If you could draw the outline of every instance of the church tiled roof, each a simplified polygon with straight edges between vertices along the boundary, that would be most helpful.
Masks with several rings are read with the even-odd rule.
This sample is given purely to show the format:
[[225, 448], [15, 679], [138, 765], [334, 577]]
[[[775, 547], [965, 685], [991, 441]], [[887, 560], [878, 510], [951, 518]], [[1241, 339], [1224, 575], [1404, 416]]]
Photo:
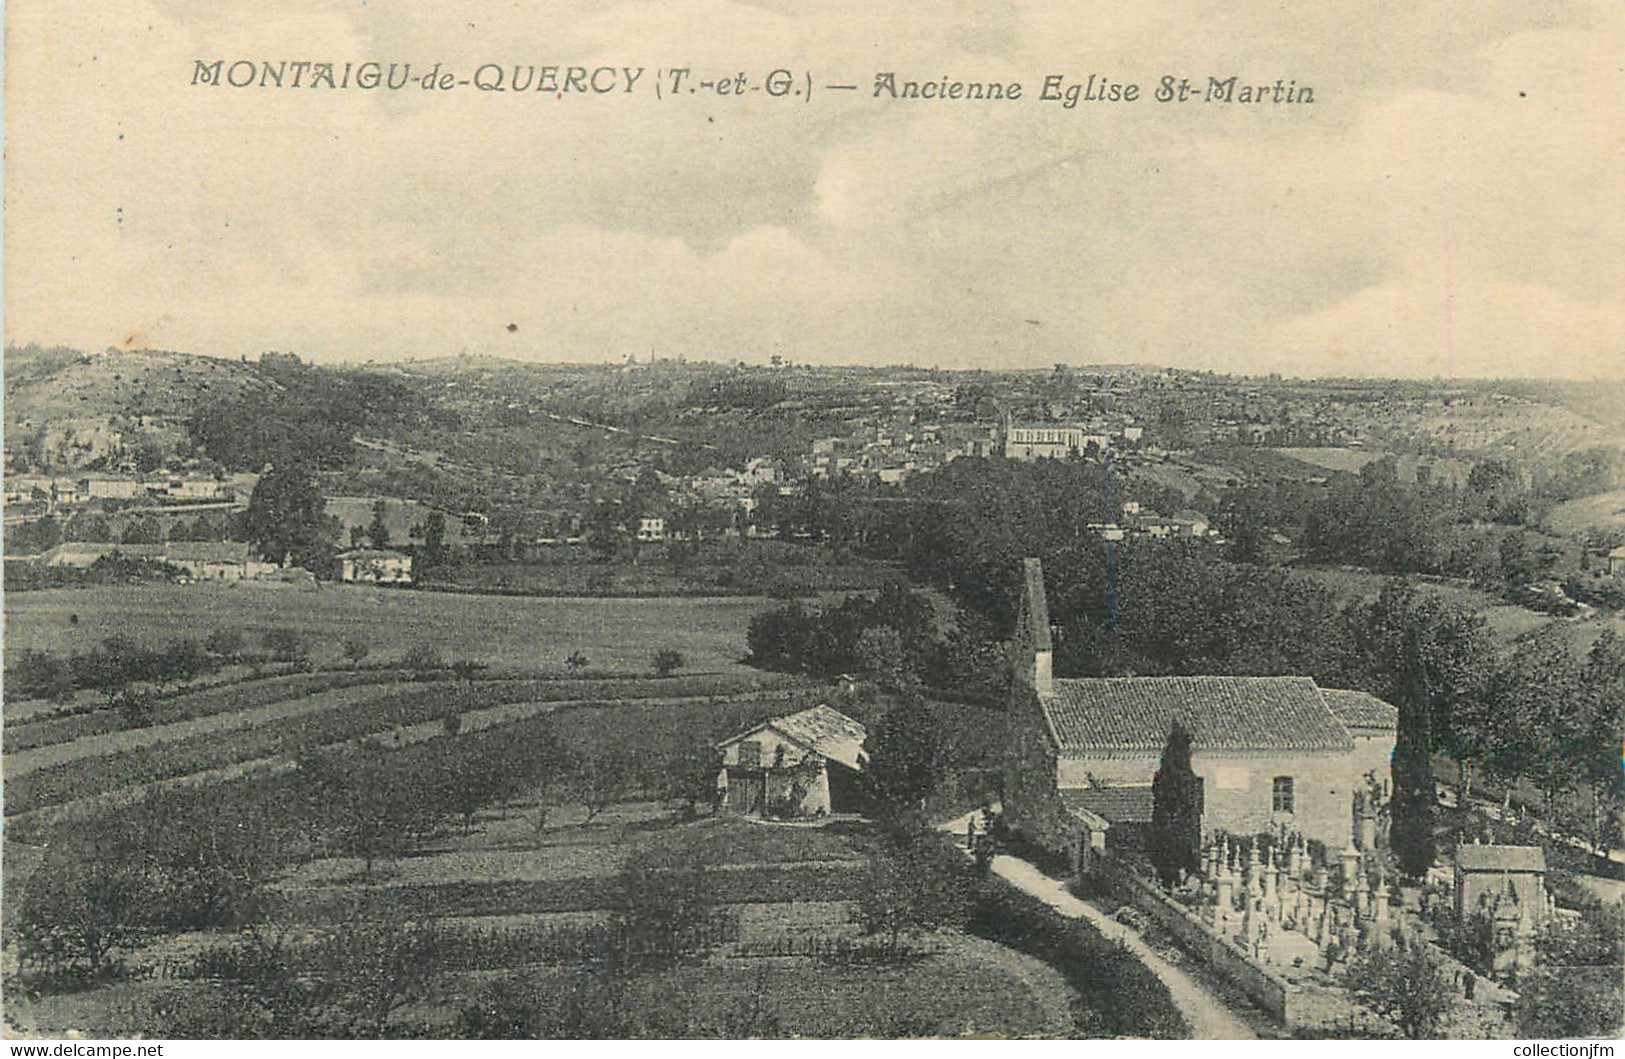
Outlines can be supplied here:
[[1322, 689], [1322, 693], [1334, 715], [1347, 727], [1362, 729], [1380, 729], [1387, 732], [1396, 731], [1398, 723], [1398, 711], [1396, 707], [1366, 692], [1334, 689]]
[[1063, 752], [1105, 750], [1160, 751], [1176, 718], [1192, 732], [1194, 750], [1348, 750], [1354, 745], [1347, 730], [1334, 714], [1318, 686], [1309, 677], [1168, 676], [1056, 680], [1053, 693], [1041, 698]]

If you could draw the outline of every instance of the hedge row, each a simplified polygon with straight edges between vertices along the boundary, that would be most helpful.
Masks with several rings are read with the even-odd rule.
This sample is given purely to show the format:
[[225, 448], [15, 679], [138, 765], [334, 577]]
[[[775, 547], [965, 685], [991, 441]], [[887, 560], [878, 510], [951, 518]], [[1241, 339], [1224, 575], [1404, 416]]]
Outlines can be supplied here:
[[997, 876], [989, 876], [978, 890], [970, 924], [971, 932], [1045, 961], [1062, 973], [1079, 995], [1074, 1007], [1075, 1029], [1084, 1037], [1134, 1037], [1158, 1039], [1184, 1039], [1191, 1035], [1166, 986], [1125, 947], [1104, 937], [1087, 921], [1065, 917], [1038, 898], [1025, 893]]

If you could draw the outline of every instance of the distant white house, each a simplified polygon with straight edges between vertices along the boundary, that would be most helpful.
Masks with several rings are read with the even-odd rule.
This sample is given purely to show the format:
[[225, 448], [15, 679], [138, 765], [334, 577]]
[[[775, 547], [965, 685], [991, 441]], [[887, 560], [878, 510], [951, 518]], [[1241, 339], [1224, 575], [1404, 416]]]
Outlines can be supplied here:
[[667, 535], [665, 519], [659, 516], [640, 517], [636, 537], [641, 542], [657, 542], [664, 541]]
[[356, 549], [340, 553], [337, 558], [341, 565], [341, 579], [346, 582], [386, 584], [409, 584], [413, 582], [411, 557], [403, 553], [388, 549]]
[[45, 552], [40, 559], [46, 566], [87, 570], [105, 556], [168, 564], [179, 568], [196, 581], [231, 581], [264, 579], [276, 573], [279, 567], [256, 557], [248, 544], [236, 542], [177, 542], [162, 544], [85, 543], [79, 542], [64, 543]]
[[27, 502], [37, 499], [48, 500], [52, 498], [52, 482], [50, 478], [41, 476], [6, 476], [3, 496], [7, 502]]
[[276, 564], [264, 561], [257, 557], [247, 544], [230, 542], [171, 542], [162, 546], [162, 561], [181, 568], [196, 580], [255, 580], [269, 577], [278, 571]]
[[211, 478], [194, 479], [188, 478], [171, 483], [169, 491], [171, 496], [188, 499], [213, 499], [221, 496], [224, 488], [222, 483]]
[[1608, 573], [1613, 576], [1625, 577], [1625, 544], [1610, 551], [1607, 557], [1607, 565]]
[[856, 799], [856, 778], [864, 765], [863, 746], [867, 734], [864, 725], [824, 704], [765, 722], [718, 744], [724, 758], [717, 782], [725, 808], [739, 813], [808, 816], [853, 810]]
[[144, 498], [149, 493], [145, 482], [139, 480], [102, 478], [87, 478], [85, 483], [88, 496], [93, 499], [129, 499]]

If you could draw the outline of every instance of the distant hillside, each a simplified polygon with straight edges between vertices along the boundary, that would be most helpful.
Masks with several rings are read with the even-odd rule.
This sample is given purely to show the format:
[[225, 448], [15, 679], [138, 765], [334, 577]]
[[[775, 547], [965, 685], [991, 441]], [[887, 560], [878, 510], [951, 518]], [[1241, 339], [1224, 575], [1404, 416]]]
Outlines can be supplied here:
[[4, 370], [6, 401], [5, 416], [8, 432], [14, 424], [38, 423], [52, 418], [182, 417], [192, 414], [200, 402], [233, 399], [275, 386], [253, 364], [191, 354], [152, 350], [87, 354], [65, 349], [24, 346], [5, 349]]
[[149, 350], [88, 354], [67, 348], [7, 347], [4, 356], [5, 409], [4, 420], [6, 452], [14, 464], [53, 470], [114, 467], [131, 462], [153, 462], [185, 442], [184, 420], [201, 406], [274, 390], [276, 385], [251, 364], [189, 354]]

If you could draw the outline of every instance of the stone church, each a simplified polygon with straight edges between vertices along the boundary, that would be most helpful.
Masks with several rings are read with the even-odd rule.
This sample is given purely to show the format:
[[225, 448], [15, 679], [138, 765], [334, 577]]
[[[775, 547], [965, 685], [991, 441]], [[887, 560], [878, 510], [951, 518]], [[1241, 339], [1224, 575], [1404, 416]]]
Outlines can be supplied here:
[[1022, 608], [1016, 631], [1003, 807], [1009, 824], [1043, 847], [1081, 863], [1093, 849], [1124, 840], [1151, 821], [1152, 783], [1166, 739], [1177, 718], [1193, 735], [1192, 766], [1202, 782], [1203, 830], [1244, 834], [1285, 831], [1321, 841], [1334, 850], [1373, 841], [1374, 828], [1359, 826], [1389, 790], [1390, 763], [1397, 732], [1397, 709], [1366, 693], [1322, 689], [1309, 677], [1188, 676], [1055, 679], [1052, 673], [1052, 639], [1040, 561], [1025, 562]]

